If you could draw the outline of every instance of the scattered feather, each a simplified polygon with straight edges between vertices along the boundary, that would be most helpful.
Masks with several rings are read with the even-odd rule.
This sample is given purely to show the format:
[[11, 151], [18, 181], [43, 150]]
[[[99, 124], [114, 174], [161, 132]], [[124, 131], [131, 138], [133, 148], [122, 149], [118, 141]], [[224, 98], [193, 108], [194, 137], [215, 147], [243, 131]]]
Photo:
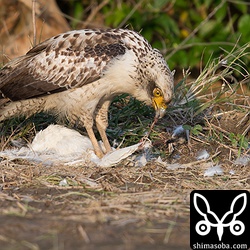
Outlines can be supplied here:
[[186, 166], [179, 163], [176, 163], [172, 164], [167, 164], [167, 169], [172, 170], [176, 170], [180, 168], [186, 168], [184, 167]]
[[27, 142], [20, 138], [15, 140], [13, 140], [15, 139], [11, 140], [11, 144], [15, 147], [20, 148], [26, 145], [27, 143]]
[[59, 186], [68, 186], [68, 183], [66, 179], [63, 179], [63, 180], [59, 182]]
[[185, 132], [185, 130], [182, 125], [180, 125], [176, 127], [175, 128], [173, 132], [172, 137], [175, 137]]
[[196, 158], [198, 160], [203, 160], [208, 159], [210, 155], [209, 154], [207, 151], [208, 150], [201, 150], [203, 151], [199, 151]]
[[142, 142], [143, 147], [143, 151], [140, 155], [136, 156], [135, 161], [135, 166], [138, 167], [142, 167], [144, 166], [149, 162], [153, 160], [154, 160], [154, 158], [151, 151], [152, 145], [151, 141], [149, 140], [148, 140], [143, 143]]
[[160, 164], [164, 166], [168, 165], [167, 164], [167, 163], [163, 161], [161, 157], [159, 156], [155, 161], [155, 162]]
[[247, 166], [247, 165], [250, 161], [250, 156], [241, 156], [237, 158], [234, 162], [235, 165], [238, 165]]
[[115, 165], [135, 152], [139, 147], [142, 143], [137, 143], [137, 144], [124, 148], [118, 149], [111, 152], [105, 155], [104, 156], [104, 157], [100, 159], [96, 156], [95, 158], [92, 158], [92, 161], [96, 163], [98, 167], [110, 167]]
[[142, 154], [136, 157], [136, 165], [137, 167], [141, 167], [145, 166], [148, 162], [147, 158], [145, 154]]
[[215, 175], [222, 175], [223, 173], [223, 171], [221, 167], [219, 166], [221, 165], [217, 165], [213, 166], [207, 169], [204, 174], [205, 178], [207, 176], [211, 177]]

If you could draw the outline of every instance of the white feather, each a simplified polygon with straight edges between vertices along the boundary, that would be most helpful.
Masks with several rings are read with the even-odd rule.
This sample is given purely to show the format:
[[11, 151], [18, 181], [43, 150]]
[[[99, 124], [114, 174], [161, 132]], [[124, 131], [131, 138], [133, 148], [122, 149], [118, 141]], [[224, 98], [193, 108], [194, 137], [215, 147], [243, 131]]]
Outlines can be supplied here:
[[18, 150], [17, 149], [7, 150], [0, 152], [0, 156], [11, 160], [18, 159], [25, 159], [34, 162], [41, 162], [45, 165], [55, 165], [59, 164], [74, 165], [91, 165], [101, 167], [110, 167], [115, 165], [135, 152], [142, 143], [138, 143], [129, 147], [114, 150], [106, 155], [101, 159], [96, 156], [91, 142], [89, 138], [72, 129], [69, 129], [59, 125], [51, 125], [39, 132], [35, 137], [33, 141], [28, 147], [24, 147]]

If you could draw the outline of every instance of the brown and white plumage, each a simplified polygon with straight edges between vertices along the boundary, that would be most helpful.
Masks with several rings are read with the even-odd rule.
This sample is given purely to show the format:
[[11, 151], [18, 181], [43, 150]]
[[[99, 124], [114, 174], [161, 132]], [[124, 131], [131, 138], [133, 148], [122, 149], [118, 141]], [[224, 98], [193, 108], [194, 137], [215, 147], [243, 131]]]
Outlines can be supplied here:
[[70, 121], [79, 123], [86, 128], [95, 150], [98, 156], [103, 156], [93, 132], [93, 123], [96, 122], [97, 128], [101, 136], [107, 151], [111, 149], [105, 132], [108, 124], [107, 114], [110, 103], [115, 95], [127, 93], [148, 105], [153, 105], [156, 110], [156, 116], [160, 117], [165, 113], [166, 105], [171, 99], [173, 92], [173, 76], [164, 59], [158, 50], [152, 48], [148, 42], [138, 33], [130, 30], [119, 29], [101, 30], [93, 30], [87, 29], [67, 32], [51, 38], [32, 48], [27, 54], [12, 61], [3, 67], [0, 71], [0, 90], [2, 94], [0, 98], [0, 121], [18, 115], [30, 115], [43, 111], [52, 111], [59, 115], [67, 117]]

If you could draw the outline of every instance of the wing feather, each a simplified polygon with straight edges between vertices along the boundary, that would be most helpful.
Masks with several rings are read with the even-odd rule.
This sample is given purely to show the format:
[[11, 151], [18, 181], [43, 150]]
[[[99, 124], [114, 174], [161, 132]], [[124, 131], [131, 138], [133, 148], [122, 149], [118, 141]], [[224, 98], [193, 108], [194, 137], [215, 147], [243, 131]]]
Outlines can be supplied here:
[[112, 59], [125, 54], [127, 48], [122, 39], [121, 33], [112, 30], [108, 31], [94, 30], [80, 30], [78, 31], [71, 31], [51, 38], [31, 49], [27, 54], [12, 61], [5, 66], [0, 72], [0, 90], [5, 96], [12, 100], [16, 100], [25, 99], [62, 91], [69, 88], [76, 88], [92, 82], [101, 78], [106, 67]]

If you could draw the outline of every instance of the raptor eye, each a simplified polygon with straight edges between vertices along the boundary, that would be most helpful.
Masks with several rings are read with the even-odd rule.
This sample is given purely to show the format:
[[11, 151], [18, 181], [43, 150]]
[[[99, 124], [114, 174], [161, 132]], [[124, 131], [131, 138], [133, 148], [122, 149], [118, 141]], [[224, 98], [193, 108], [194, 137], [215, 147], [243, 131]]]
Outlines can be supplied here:
[[160, 89], [159, 88], [155, 88], [153, 91], [153, 93], [154, 97], [158, 97], [162, 96], [162, 93]]

